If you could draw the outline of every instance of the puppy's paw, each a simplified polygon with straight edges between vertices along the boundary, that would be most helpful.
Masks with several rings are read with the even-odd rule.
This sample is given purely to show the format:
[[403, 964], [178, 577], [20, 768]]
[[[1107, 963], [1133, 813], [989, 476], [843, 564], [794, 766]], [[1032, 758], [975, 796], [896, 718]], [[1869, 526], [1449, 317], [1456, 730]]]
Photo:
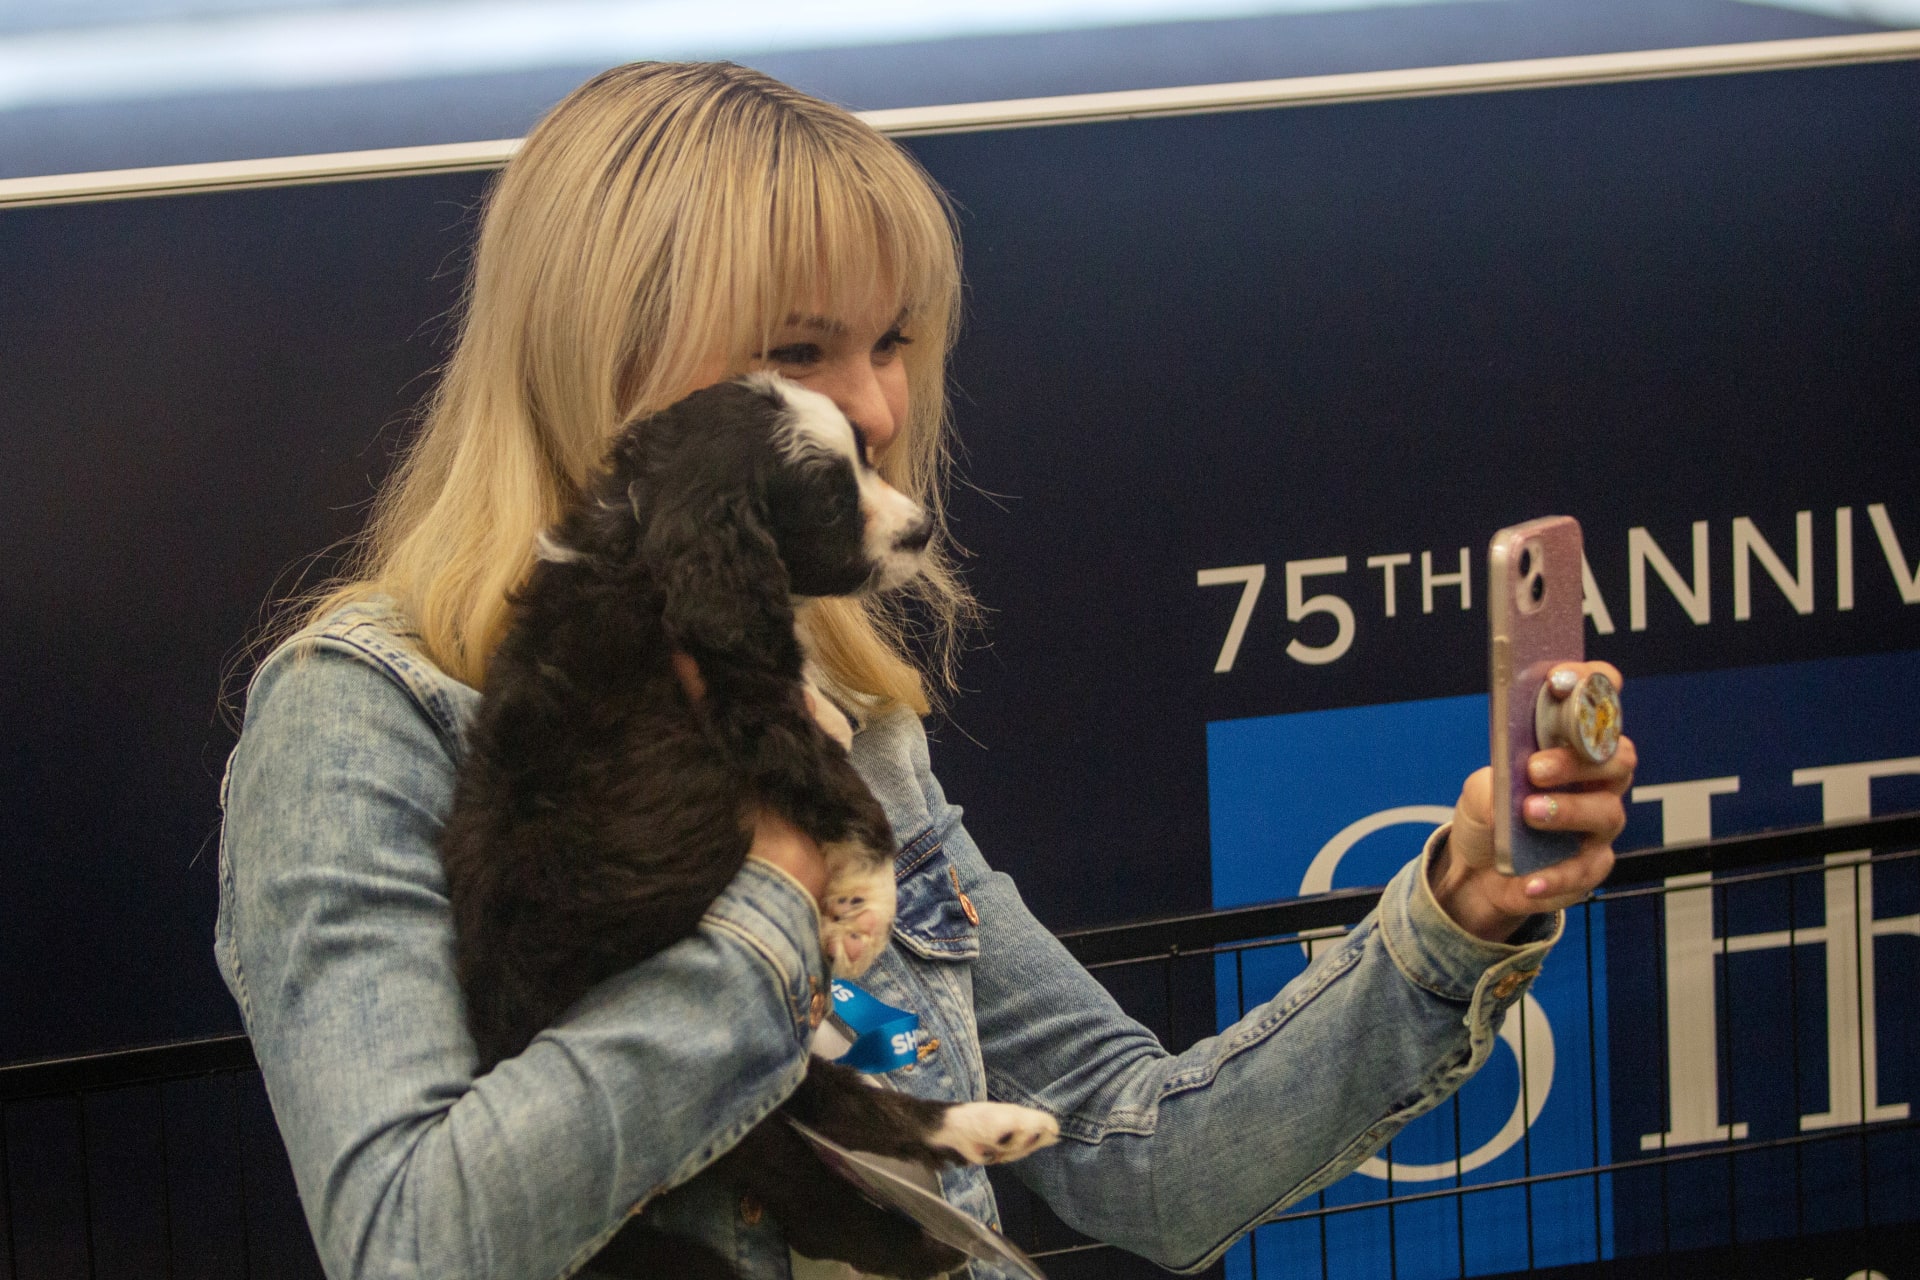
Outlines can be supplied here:
[[1016, 1160], [1057, 1141], [1060, 1132], [1056, 1119], [1044, 1111], [1010, 1104], [988, 1102], [959, 1104], [948, 1107], [941, 1126], [927, 1140], [930, 1146], [955, 1152], [969, 1164], [994, 1164]]
[[896, 907], [895, 887], [890, 864], [864, 868], [846, 865], [853, 859], [837, 859], [829, 852], [829, 865], [843, 864], [829, 882], [823, 906], [822, 945], [834, 976], [856, 978], [867, 971], [884, 948], [892, 926]]

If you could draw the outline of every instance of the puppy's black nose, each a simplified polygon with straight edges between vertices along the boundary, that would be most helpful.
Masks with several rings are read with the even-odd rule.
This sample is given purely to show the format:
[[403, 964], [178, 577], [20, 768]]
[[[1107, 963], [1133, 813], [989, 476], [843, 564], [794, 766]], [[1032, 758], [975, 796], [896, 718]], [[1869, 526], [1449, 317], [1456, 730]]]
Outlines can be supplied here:
[[904, 530], [896, 540], [896, 549], [905, 552], [917, 553], [924, 550], [930, 542], [933, 529], [930, 517], [923, 515], [915, 524]]

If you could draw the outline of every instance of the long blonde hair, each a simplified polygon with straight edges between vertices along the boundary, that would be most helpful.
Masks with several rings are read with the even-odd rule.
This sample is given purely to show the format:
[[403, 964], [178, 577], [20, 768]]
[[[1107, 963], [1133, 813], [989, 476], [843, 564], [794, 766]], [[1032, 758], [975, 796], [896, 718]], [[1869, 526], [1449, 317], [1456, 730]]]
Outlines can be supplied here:
[[[301, 612], [311, 622], [346, 602], [384, 594], [399, 604], [428, 657], [453, 677], [478, 686], [507, 622], [507, 595], [532, 567], [536, 534], [555, 520], [623, 423], [666, 407], [720, 351], [740, 370], [791, 311], [849, 314], [890, 290], [907, 309], [914, 343], [902, 349], [909, 382], [909, 415], [881, 464], [890, 482], [929, 505], [941, 530], [946, 457], [944, 368], [960, 304], [958, 246], [949, 208], [939, 191], [908, 154], [844, 111], [734, 64], [641, 63], [609, 70], [576, 89], [534, 129], [490, 191], [462, 309], [460, 337], [412, 443], [378, 497], [345, 574]], [[819, 657], [839, 686], [877, 708], [899, 703], [928, 712], [930, 685], [912, 659], [907, 613], [896, 603], [820, 601], [805, 620]], [[921, 653], [939, 685], [949, 684], [955, 635], [976, 607], [942, 553], [919, 587]]]

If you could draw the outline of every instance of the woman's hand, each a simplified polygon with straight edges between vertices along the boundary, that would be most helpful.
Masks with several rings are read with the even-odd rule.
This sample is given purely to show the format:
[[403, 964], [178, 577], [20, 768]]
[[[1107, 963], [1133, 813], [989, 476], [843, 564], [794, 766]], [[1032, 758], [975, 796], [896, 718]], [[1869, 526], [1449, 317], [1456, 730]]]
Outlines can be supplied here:
[[[1584, 833], [1576, 857], [1527, 876], [1504, 876], [1494, 865], [1491, 819], [1491, 770], [1484, 767], [1467, 778], [1455, 810], [1451, 833], [1429, 868], [1431, 889], [1443, 910], [1467, 931], [1488, 941], [1505, 942], [1531, 914], [1558, 910], [1584, 900], [1611, 872], [1614, 860], [1612, 842], [1626, 823], [1622, 798], [1631, 782], [1637, 758], [1631, 741], [1623, 736], [1613, 757], [1603, 765], [1587, 764], [1563, 746], [1537, 752], [1528, 761], [1532, 785], [1555, 790], [1550, 805], [1548, 795], [1531, 796], [1525, 807], [1525, 822], [1535, 829]], [[1579, 675], [1598, 670], [1620, 685], [1621, 677], [1609, 663], [1562, 664]]]

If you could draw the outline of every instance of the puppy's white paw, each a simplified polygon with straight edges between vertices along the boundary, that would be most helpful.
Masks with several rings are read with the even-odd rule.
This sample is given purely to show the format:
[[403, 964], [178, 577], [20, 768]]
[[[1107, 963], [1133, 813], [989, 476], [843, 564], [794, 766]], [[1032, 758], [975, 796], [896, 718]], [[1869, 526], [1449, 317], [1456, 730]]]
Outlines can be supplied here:
[[836, 858], [833, 851], [828, 851], [829, 866], [834, 867], [825, 896], [821, 935], [823, 949], [835, 976], [856, 978], [868, 970], [886, 944], [892, 926], [896, 906], [895, 887], [890, 864], [865, 867], [854, 865], [854, 858]]
[[1018, 1159], [1055, 1142], [1059, 1135], [1058, 1123], [1051, 1115], [1036, 1109], [1009, 1104], [987, 1102], [961, 1104], [948, 1108], [941, 1126], [928, 1140], [930, 1145], [954, 1151], [971, 1164], [996, 1164]]

